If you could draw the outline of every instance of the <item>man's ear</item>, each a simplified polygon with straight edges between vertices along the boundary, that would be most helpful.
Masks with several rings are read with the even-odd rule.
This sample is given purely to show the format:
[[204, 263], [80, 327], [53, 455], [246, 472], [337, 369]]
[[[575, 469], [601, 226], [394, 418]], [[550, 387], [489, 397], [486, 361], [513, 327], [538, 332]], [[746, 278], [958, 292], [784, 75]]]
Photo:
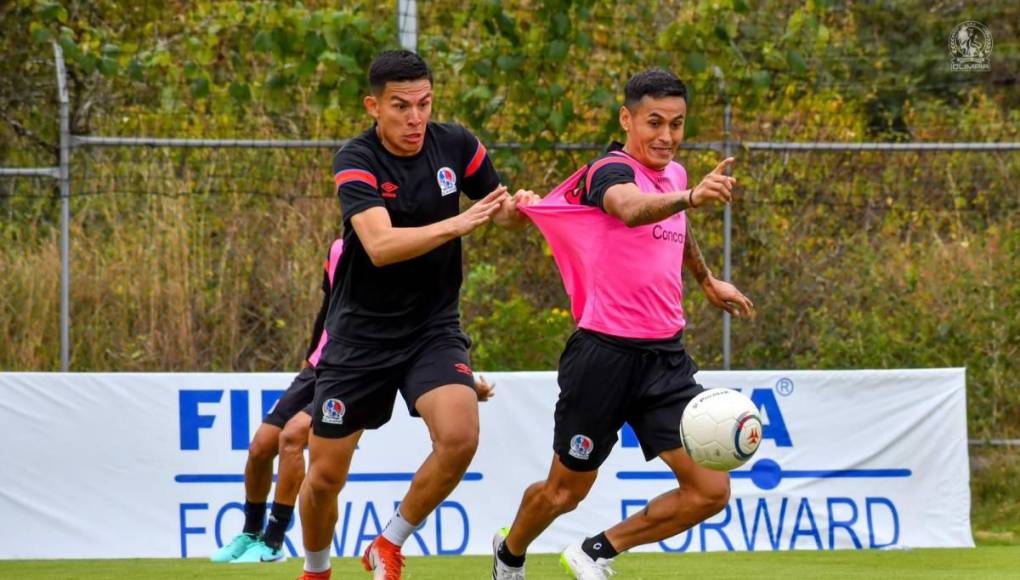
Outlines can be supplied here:
[[378, 121], [380, 104], [379, 99], [373, 95], [368, 95], [364, 97], [363, 102], [365, 109], [372, 118]]
[[619, 122], [622, 128], [625, 132], [629, 132], [631, 128], [633, 121], [633, 117], [629, 109], [625, 106], [621, 106], [619, 113]]

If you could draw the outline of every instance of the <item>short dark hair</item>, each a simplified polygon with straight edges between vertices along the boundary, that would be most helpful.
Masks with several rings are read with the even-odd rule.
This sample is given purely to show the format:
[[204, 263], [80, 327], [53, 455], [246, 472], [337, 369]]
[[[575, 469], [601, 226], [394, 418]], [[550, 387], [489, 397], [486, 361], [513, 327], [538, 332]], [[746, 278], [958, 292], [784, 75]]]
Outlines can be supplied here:
[[643, 97], [647, 96], [655, 98], [673, 97], [677, 96], [687, 100], [687, 89], [683, 82], [670, 72], [660, 68], [653, 68], [633, 75], [628, 81], [625, 88], [625, 94], [624, 105], [633, 110]]
[[382, 93], [387, 82], [412, 81], [426, 79], [432, 84], [433, 79], [431, 70], [422, 58], [417, 54], [408, 50], [387, 50], [378, 54], [371, 64], [369, 72], [369, 82], [372, 92], [377, 95]]

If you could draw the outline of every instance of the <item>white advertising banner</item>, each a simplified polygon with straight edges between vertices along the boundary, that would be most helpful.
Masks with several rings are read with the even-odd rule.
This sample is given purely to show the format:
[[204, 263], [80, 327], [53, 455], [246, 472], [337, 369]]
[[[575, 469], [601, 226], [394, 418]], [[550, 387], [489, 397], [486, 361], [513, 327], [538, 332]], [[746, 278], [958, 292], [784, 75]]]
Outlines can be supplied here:
[[[248, 443], [263, 416], [293, 379], [291, 374], [88, 374], [0, 373], [0, 558], [83, 558], [204, 557], [241, 530], [243, 519], [243, 473]], [[732, 474], [732, 498], [723, 511], [684, 534], [637, 550], [666, 552], [810, 550], [972, 546], [964, 369], [929, 370], [700, 372], [697, 378], [707, 387], [738, 388], [760, 408], [764, 424], [763, 442], [755, 458]], [[498, 386], [496, 399], [481, 406], [481, 441], [465, 480], [405, 545], [405, 554], [488, 554], [492, 532], [511, 523], [525, 486], [546, 476], [552, 456], [553, 409], [558, 391], [554, 372], [486, 373]], [[410, 418], [399, 398], [391, 423], [362, 437], [347, 487], [341, 492], [333, 549], [336, 556], [359, 555], [386, 522], [431, 445], [423, 422]], [[532, 547], [532, 552], [552, 552], [610, 526], [677, 484], [662, 461], [645, 462], [632, 432], [625, 427], [591, 494], [577, 510], [559, 519]], [[286, 547], [294, 556], [301, 553], [300, 522], [288, 532]]]

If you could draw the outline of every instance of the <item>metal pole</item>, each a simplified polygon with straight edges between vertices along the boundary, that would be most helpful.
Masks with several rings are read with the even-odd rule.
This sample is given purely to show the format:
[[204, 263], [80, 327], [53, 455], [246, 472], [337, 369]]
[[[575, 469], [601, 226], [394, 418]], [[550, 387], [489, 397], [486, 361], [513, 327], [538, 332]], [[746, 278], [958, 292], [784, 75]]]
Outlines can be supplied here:
[[54, 50], [59, 96], [60, 134], [59, 175], [58, 179], [61, 199], [61, 248], [60, 332], [61, 352], [61, 372], [69, 372], [70, 346], [69, 286], [70, 282], [69, 267], [70, 178], [69, 174], [70, 152], [70, 133], [69, 100], [66, 82], [66, 73], [62, 50], [59, 44], [54, 41], [53, 46]]
[[[731, 279], [731, 241], [732, 219], [731, 205], [727, 204], [724, 208], [724, 258], [723, 279], [729, 283]], [[729, 312], [723, 311], [723, 370], [730, 370], [731, 366], [731, 316]], [[732, 154], [731, 129], [731, 105], [726, 103], [724, 113], [724, 157], [729, 158]], [[727, 174], [731, 173], [728, 168]]]
[[823, 152], [828, 151], [878, 151], [895, 152], [955, 151], [968, 152], [991, 151], [1015, 151], [1020, 150], [1020, 142], [920, 142], [898, 143], [870, 142], [850, 143], [828, 142], [742, 142], [741, 147], [751, 150], [788, 151], [786, 152], [801, 151]]
[[411, 51], [417, 51], [418, 38], [417, 40], [417, 5], [416, 0], [398, 0], [398, 39], [402, 48]]
[[973, 440], [974, 439], [968, 441], [970, 446], [994, 446], [998, 447], [1007, 446], [1020, 446], [1020, 439], [995, 439]]
[[55, 179], [59, 179], [59, 168], [51, 167], [47, 167], [45, 168], [0, 168], [0, 177], [28, 176], [47, 177]]
[[192, 139], [170, 138], [124, 137], [71, 136], [71, 148], [86, 147], [164, 147], [187, 148], [250, 148], [254, 149], [271, 148], [291, 149], [296, 148], [328, 148], [333, 149], [345, 146], [349, 140], [292, 140], [230, 139]]

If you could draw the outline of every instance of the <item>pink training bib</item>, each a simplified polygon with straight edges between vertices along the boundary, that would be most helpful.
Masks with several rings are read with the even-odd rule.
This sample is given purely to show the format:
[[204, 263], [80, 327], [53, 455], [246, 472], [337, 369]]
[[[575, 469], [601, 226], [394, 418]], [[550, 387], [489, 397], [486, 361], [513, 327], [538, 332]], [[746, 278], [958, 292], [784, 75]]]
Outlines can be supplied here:
[[679, 163], [672, 162], [662, 170], [650, 169], [621, 151], [579, 170], [549, 193], [539, 204], [520, 208], [540, 229], [550, 246], [572, 305], [572, 313], [578, 327], [623, 338], [660, 339], [673, 337], [685, 327], [682, 299], [682, 267], [686, 229], [686, 215], [681, 212], [657, 223], [630, 228], [619, 219], [595, 207], [580, 204], [580, 196], [588, 189], [579, 183], [587, 168], [588, 186], [596, 169], [611, 163], [625, 163], [634, 170], [636, 184], [641, 191], [655, 194], [681, 191], [687, 188], [687, 173]]
[[[336, 270], [343, 252], [343, 238], [338, 238], [332, 244], [329, 253], [328, 260], [324, 265], [328, 275], [330, 291], [332, 292], [335, 287], [335, 278]], [[308, 360], [313, 367], [317, 365], [321, 357], [323, 349], [328, 341], [328, 332], [323, 328], [317, 347]]]

